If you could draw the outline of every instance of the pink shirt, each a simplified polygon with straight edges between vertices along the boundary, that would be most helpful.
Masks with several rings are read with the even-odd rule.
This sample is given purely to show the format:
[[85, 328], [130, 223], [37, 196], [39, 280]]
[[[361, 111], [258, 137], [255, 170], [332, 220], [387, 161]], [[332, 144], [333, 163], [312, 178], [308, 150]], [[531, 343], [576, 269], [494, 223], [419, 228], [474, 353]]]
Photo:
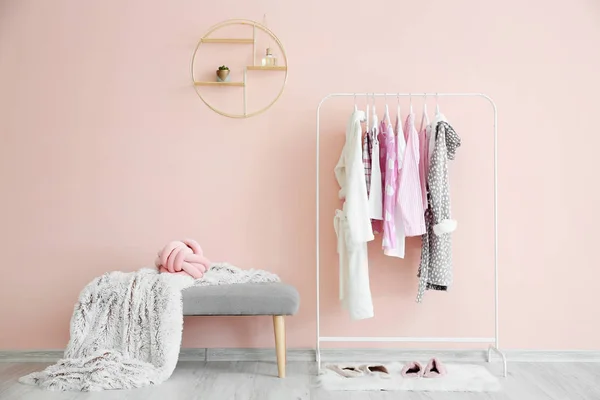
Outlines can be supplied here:
[[405, 132], [407, 143], [403, 164], [400, 173], [398, 192], [398, 201], [401, 211], [404, 224], [405, 236], [418, 236], [424, 234], [426, 231], [424, 215], [423, 199], [419, 165], [420, 153], [419, 136], [414, 124], [415, 114], [411, 112], [408, 116], [405, 125]]
[[396, 194], [398, 187], [398, 164], [396, 152], [397, 152], [393, 128], [387, 119], [388, 118], [384, 118], [380, 125], [380, 143], [382, 143], [381, 169], [382, 171], [384, 193], [383, 204], [383, 249], [396, 249], [396, 230], [395, 223], [396, 201]]

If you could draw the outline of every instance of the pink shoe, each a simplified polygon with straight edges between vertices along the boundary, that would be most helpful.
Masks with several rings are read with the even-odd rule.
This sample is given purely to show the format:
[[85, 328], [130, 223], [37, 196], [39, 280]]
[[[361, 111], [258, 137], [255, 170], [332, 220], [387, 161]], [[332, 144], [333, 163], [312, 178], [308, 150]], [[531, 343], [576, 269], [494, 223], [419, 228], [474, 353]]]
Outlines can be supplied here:
[[402, 376], [406, 378], [417, 378], [422, 376], [423, 374], [423, 369], [420, 363], [416, 361], [415, 361], [405, 364], [401, 372]]
[[434, 357], [428, 363], [425, 369], [423, 376], [426, 378], [434, 378], [446, 375], [447, 371], [445, 367], [438, 359]]

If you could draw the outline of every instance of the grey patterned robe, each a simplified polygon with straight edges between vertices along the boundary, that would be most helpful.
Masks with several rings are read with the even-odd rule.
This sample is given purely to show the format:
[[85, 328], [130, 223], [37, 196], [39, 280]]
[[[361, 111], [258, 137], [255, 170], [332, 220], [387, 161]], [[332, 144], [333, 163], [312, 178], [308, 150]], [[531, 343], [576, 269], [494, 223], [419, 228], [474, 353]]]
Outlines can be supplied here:
[[435, 128], [435, 145], [431, 159], [427, 177], [428, 197], [428, 208], [425, 213], [425, 220], [427, 231], [422, 237], [421, 260], [419, 268], [419, 284], [417, 298], [417, 302], [421, 302], [426, 289], [439, 290], [447, 290], [452, 283], [453, 276], [452, 265], [451, 234], [456, 228], [457, 222], [451, 219], [448, 171], [448, 160], [453, 160], [457, 149], [461, 143], [460, 138], [451, 126], [447, 122], [441, 121]]

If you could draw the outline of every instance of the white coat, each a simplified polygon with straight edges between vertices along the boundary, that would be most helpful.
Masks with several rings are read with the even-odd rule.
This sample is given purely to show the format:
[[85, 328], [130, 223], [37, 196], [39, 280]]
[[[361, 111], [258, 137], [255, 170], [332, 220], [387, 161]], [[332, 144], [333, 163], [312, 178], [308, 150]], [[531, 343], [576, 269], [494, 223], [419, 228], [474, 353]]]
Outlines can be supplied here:
[[362, 160], [362, 130], [360, 122], [366, 117], [364, 111], [354, 111], [349, 119], [346, 130], [346, 140], [339, 160], [335, 168], [335, 175], [340, 187], [339, 196], [344, 202], [342, 210], [337, 210], [334, 219], [334, 225], [337, 237], [337, 251], [339, 256], [340, 282], [340, 299], [343, 305], [349, 312], [352, 319], [363, 319], [373, 317], [373, 308], [368, 271], [368, 265], [367, 242], [374, 239], [370, 218], [364, 166]]

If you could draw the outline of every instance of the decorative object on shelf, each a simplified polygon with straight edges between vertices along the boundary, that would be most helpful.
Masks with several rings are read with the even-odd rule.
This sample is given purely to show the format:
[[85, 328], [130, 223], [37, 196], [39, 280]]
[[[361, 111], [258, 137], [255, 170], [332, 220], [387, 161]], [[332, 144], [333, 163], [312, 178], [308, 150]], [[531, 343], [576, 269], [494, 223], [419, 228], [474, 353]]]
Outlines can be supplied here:
[[[283, 94], [288, 74], [286, 53], [281, 42], [274, 33], [263, 24], [251, 20], [241, 19], [231, 19], [212, 26], [200, 39], [192, 55], [191, 66], [192, 81], [197, 94], [204, 103], [212, 110], [221, 115], [232, 118], [246, 118], [257, 115], [269, 109]], [[238, 45], [236, 49], [242, 45], [252, 44], [252, 64], [243, 68], [243, 81], [229, 81], [229, 72], [217, 71], [217, 80], [195, 80], [195, 61], [202, 44], [223, 44]], [[248, 111], [247, 106], [247, 92], [246, 83], [249, 71], [284, 72], [283, 80], [280, 90], [272, 101], [261, 109]], [[219, 87], [243, 87], [243, 112], [238, 114], [230, 113], [221, 110], [209, 103], [202, 91], [205, 86]], [[271, 47], [267, 48], [264, 64], [257, 64], [256, 48], [257, 30], [261, 31], [270, 37], [270, 41], [275, 43], [279, 50], [281, 65], [278, 65], [278, 60], [271, 51]], [[228, 26], [250, 26], [252, 30], [252, 38], [225, 38], [216, 36], [212, 33]], [[221, 74], [226, 74], [224, 79]]]
[[228, 82], [229, 80], [230, 69], [227, 66], [223, 65], [221, 66], [220, 66], [216, 72], [217, 78], [217, 82]]
[[265, 57], [262, 58], [262, 63], [261, 61], [262, 66], [269, 66], [269, 67], [273, 66], [277, 66], [277, 59], [273, 54], [272, 55], [271, 48], [267, 48]]

